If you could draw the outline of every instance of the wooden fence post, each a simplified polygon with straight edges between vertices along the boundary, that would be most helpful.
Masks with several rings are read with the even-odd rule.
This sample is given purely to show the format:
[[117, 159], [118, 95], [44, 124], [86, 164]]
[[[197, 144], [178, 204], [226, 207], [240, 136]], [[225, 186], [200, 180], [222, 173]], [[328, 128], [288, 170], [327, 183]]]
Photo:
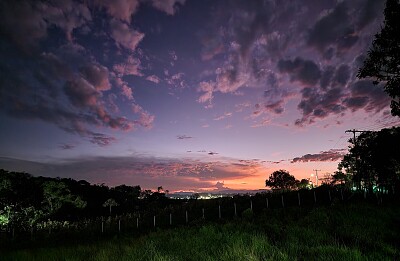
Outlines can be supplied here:
[[156, 226], [156, 218], [155, 214], [153, 219], [154, 229]]
[[343, 194], [343, 190], [342, 189], [340, 190], [341, 194], [341, 199], [343, 202], [344, 199]]
[[136, 224], [138, 230], [139, 227], [139, 217], [136, 218]]
[[328, 190], [329, 200], [331, 203], [331, 195], [330, 190]]
[[316, 204], [317, 199], [316, 198], [316, 193], [314, 189], [313, 193], [314, 197], [314, 201]]
[[172, 214], [171, 212], [169, 216], [171, 217], [169, 217], [170, 221], [169, 219], [171, 227], [172, 225]]
[[221, 213], [221, 206], [219, 204], [219, 219], [221, 219], [222, 218]]
[[284, 204], [284, 198], [282, 193], [281, 200], [283, 209], [285, 207]]
[[251, 199], [250, 202], [250, 208], [253, 212], [253, 204]]
[[186, 223], [188, 223], [188, 211], [186, 209]]
[[237, 215], [237, 207], [235, 201], [234, 203], [234, 212], [235, 218]]
[[270, 199], [266, 198], [267, 210], [269, 207], [269, 200]]
[[119, 219], [118, 222], [118, 230], [120, 234], [121, 231], [121, 219]]
[[298, 191], [298, 203], [300, 207], [301, 205], [300, 193]]

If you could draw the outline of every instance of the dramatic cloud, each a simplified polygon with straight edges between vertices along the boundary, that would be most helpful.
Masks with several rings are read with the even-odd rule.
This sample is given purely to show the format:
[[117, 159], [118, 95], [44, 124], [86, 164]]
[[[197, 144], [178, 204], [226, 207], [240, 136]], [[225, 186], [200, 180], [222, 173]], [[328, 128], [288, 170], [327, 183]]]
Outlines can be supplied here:
[[[214, 72], [215, 80], [210, 80], [209, 75], [205, 75], [205, 80], [201, 81], [197, 90], [202, 93], [198, 99], [198, 103], [209, 103], [208, 108], [210, 108], [217, 92], [224, 94], [231, 93], [246, 92], [246, 88], [264, 89], [263, 98], [256, 101], [256, 110], [252, 112], [251, 118], [263, 116], [262, 122], [270, 121], [269, 115], [280, 115], [284, 112], [289, 100], [301, 97], [297, 107], [302, 115], [295, 123], [303, 126], [326, 118], [330, 115], [343, 115], [347, 112], [362, 109], [369, 110], [362, 106], [366, 98], [352, 97], [349, 88], [355, 81], [356, 62], [353, 57], [354, 53], [364, 53], [367, 49], [370, 42], [365, 39], [370, 39], [378, 28], [372, 22], [381, 20], [381, 15], [374, 8], [382, 7], [382, 1], [353, 1], [321, 1], [317, 4], [310, 1], [304, 1], [295, 5], [283, 2], [257, 1], [247, 4], [237, 2], [221, 6], [214, 23], [219, 25], [218, 29], [202, 33], [203, 55], [204, 61], [212, 60], [218, 64]], [[353, 103], [359, 107], [350, 108], [345, 105]], [[223, 10], [229, 10], [229, 16]], [[381, 106], [377, 111], [383, 110]], [[291, 19], [286, 19], [290, 15]]]
[[304, 60], [300, 57], [296, 57], [294, 61], [288, 60], [280, 60], [278, 63], [278, 69], [282, 72], [289, 73], [291, 76], [291, 81], [297, 81], [305, 85], [316, 85], [321, 77], [321, 72], [318, 66], [312, 61], [308, 60]]
[[301, 162], [310, 162], [329, 161], [337, 161], [342, 159], [345, 154], [346, 154], [347, 150], [343, 149], [332, 149], [328, 151], [321, 151], [320, 153], [314, 154], [307, 154], [300, 157], [293, 158], [292, 163]]

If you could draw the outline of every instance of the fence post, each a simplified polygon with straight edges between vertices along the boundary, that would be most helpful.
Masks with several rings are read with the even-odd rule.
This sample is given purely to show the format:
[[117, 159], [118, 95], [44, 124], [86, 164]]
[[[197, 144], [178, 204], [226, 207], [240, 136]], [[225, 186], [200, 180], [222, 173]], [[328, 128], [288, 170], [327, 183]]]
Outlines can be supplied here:
[[202, 219], [205, 219], [205, 211], [203, 207], [202, 210]]
[[121, 219], [119, 219], [118, 222], [118, 230], [120, 234], [121, 231]]
[[221, 219], [221, 206], [219, 204], [219, 219]]
[[170, 213], [170, 218], [169, 216], [170, 221], [169, 219], [170, 222], [171, 227], [172, 225], [172, 213]]
[[282, 193], [281, 200], [283, 209], [285, 207], [284, 204], [284, 198]]
[[269, 207], [269, 201], [268, 197], [266, 198], [267, 210]]
[[188, 223], [188, 211], [186, 209], [186, 223]]
[[342, 189], [340, 190], [341, 194], [341, 200], [343, 201], [344, 200], [343, 195], [343, 190]]
[[156, 218], [155, 214], [153, 220], [154, 225], [154, 229], [156, 226]]
[[136, 224], [138, 230], [139, 227], [139, 217], [136, 218]]
[[253, 204], [251, 199], [250, 202], [250, 208], [253, 212]]
[[235, 201], [234, 203], [234, 212], [235, 218], [237, 215], [237, 207]]
[[298, 203], [300, 207], [301, 205], [300, 193], [298, 191]]
[[102, 217], [101, 226], [101, 232], [103, 235], [104, 231], [104, 217]]
[[329, 200], [331, 203], [331, 195], [330, 190], [328, 190]]
[[314, 197], [314, 200], [315, 204], [317, 199], [316, 198], [316, 194], [314, 189], [313, 193]]

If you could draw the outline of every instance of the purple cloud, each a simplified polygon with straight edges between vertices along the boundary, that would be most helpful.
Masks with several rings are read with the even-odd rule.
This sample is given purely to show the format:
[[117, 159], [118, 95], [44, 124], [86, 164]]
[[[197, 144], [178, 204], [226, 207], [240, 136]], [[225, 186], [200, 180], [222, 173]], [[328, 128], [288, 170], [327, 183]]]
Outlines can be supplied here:
[[177, 135], [177, 139], [181, 140], [192, 139], [194, 138], [192, 136], [184, 135]]
[[112, 19], [110, 22], [111, 37], [114, 39], [117, 46], [126, 48], [132, 51], [134, 51], [140, 42], [141, 42], [145, 35], [142, 33], [133, 29], [131, 29], [129, 25], [121, 21], [116, 19]]
[[345, 154], [346, 154], [347, 150], [343, 149], [332, 149], [328, 151], [321, 151], [320, 153], [314, 154], [307, 154], [300, 157], [293, 158], [291, 162], [291, 163], [302, 162], [310, 162], [329, 161], [337, 161], [342, 159]]

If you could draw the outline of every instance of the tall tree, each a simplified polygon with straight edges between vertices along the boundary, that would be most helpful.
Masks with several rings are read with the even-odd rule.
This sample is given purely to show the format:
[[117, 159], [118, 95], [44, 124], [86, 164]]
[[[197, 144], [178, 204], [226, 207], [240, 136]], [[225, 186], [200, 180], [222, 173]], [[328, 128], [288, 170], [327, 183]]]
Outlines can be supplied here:
[[373, 78], [373, 83], [376, 85], [383, 82], [385, 92], [392, 98], [391, 105], [391, 112], [393, 116], [400, 116], [400, 24], [399, 20], [400, 16], [400, 0], [387, 0], [384, 12], [385, 19], [384, 24], [380, 32], [376, 34], [371, 47], [368, 53], [368, 56], [363, 65], [359, 70], [357, 77], [360, 78]]
[[266, 181], [265, 183], [267, 187], [270, 187], [276, 190], [290, 190], [294, 189], [299, 181], [296, 180], [295, 177], [285, 170], [277, 170], [279, 171], [274, 171]]
[[[340, 172], [338, 172], [338, 178], [348, 178], [347, 175], [351, 175], [354, 185], [360, 189], [365, 188], [372, 192], [373, 187], [377, 186], [394, 192], [396, 186], [400, 186], [400, 152], [396, 144], [400, 144], [400, 127], [395, 128], [385, 129], [377, 132], [365, 132], [359, 135], [355, 141], [351, 139], [352, 143], [356, 145], [351, 148], [348, 153], [339, 164], [338, 168]], [[346, 171], [347, 176], [342, 173], [342, 169]]]

